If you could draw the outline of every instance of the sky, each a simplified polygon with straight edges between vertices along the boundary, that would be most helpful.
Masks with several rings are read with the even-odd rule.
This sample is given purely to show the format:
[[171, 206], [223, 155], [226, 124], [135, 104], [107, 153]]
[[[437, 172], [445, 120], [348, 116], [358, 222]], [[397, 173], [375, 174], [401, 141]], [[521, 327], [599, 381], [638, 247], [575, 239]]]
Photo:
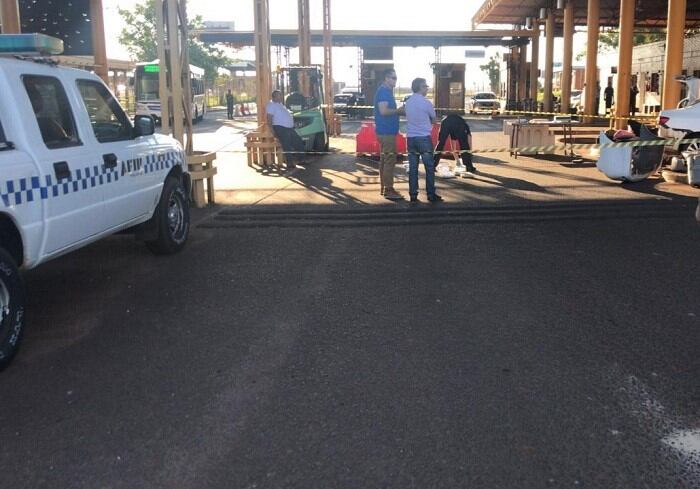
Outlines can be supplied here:
[[[331, 23], [333, 29], [344, 30], [470, 30], [472, 17], [481, 5], [483, 0], [435, 0], [427, 1], [407, 0], [398, 3], [391, 0], [331, 0]], [[188, 0], [187, 5], [189, 16], [201, 15], [204, 20], [234, 21], [236, 30], [249, 31], [253, 30], [253, 0]], [[414, 77], [422, 77], [432, 80], [432, 72], [429, 65], [434, 61], [434, 48], [428, 48], [394, 48], [394, 59], [400, 85], [407, 86]], [[128, 60], [128, 53], [117, 41], [123, 22], [117, 13], [117, 7], [132, 8], [139, 0], [104, 0], [108, 57]], [[479, 65], [485, 63], [488, 59], [464, 59], [465, 47], [443, 47], [441, 51], [442, 62], [467, 63], [466, 89], [481, 89], [489, 83], [486, 75], [479, 70]], [[333, 56], [334, 80], [357, 86], [357, 50], [353, 48], [334, 48]], [[271, 29], [294, 29], [297, 24], [297, 0], [269, 0]], [[311, 29], [322, 29], [322, 0], [310, 0]], [[323, 64], [323, 48], [312, 48], [312, 64]], [[576, 34], [574, 53], [583, 49], [585, 35]], [[249, 49], [238, 52], [235, 56], [245, 59], [253, 59], [254, 53]], [[500, 52], [503, 48], [493, 47], [486, 50], [487, 57]], [[294, 48], [290, 54], [292, 64], [297, 61], [297, 52]], [[555, 58], [560, 56], [561, 42], [555, 44]], [[272, 58], [274, 64], [275, 56], [273, 49]]]

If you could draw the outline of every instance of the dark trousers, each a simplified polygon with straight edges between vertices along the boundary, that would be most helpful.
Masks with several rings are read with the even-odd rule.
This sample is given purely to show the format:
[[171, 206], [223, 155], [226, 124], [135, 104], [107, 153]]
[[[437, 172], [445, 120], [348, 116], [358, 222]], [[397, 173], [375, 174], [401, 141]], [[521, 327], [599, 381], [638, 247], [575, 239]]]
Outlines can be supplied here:
[[305, 152], [305, 146], [304, 142], [294, 129], [281, 126], [273, 125], [273, 131], [282, 146], [283, 150], [285, 154], [285, 158], [288, 164], [301, 161], [303, 157], [301, 153]]
[[234, 115], [234, 108], [233, 104], [231, 104], [227, 106], [227, 115], [228, 119], [233, 119]]
[[[458, 141], [462, 151], [471, 149], [468, 142], [468, 136], [466, 131], [451, 131], [447, 128], [441, 127], [439, 134], [439, 137], [437, 145], [435, 149], [435, 168], [438, 165], [441, 158], [441, 153], [445, 146], [448, 137]], [[465, 166], [470, 170], [474, 168], [473, 165], [471, 153], [461, 153], [460, 155]]]

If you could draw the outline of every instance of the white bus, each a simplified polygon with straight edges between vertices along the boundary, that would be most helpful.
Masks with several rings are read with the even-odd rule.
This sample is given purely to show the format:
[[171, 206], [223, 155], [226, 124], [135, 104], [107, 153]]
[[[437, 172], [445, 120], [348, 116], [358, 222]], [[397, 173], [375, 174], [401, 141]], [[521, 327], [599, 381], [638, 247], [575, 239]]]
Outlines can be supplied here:
[[[136, 115], [151, 115], [157, 123], [161, 123], [161, 106], [159, 98], [159, 77], [160, 67], [159, 60], [149, 62], [137, 63], [134, 76], [136, 107]], [[202, 120], [206, 112], [204, 70], [190, 64], [190, 74], [192, 98], [191, 114], [194, 122]]]

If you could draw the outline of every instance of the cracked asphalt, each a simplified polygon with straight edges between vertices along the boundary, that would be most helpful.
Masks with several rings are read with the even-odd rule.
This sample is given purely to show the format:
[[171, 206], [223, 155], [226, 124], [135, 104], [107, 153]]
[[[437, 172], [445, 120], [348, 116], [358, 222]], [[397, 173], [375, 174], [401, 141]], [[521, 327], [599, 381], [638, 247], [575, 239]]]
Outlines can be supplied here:
[[24, 274], [28, 293], [26, 337], [14, 364], [0, 375], [0, 488], [631, 488], [700, 488], [700, 355], [700, 228], [693, 218], [697, 200], [680, 196], [641, 200], [628, 196], [613, 202], [601, 200], [542, 202], [515, 200], [494, 206], [458, 203], [418, 207], [384, 205], [266, 206], [224, 206], [194, 213], [196, 223], [186, 250], [173, 257], [155, 257], [129, 236], [114, 236]]
[[[368, 488], [542, 487], [699, 488], [700, 468], [693, 456], [663, 444], [669, 426], [697, 427], [700, 415], [698, 261], [700, 229], [682, 207], [667, 216], [645, 219], [630, 217], [514, 222], [498, 217], [489, 222], [437, 223], [357, 226], [352, 222], [334, 227], [244, 226], [210, 217], [202, 221], [182, 255], [156, 259], [130, 237], [116, 236], [25, 274], [29, 293], [27, 337], [16, 361], [0, 378], [0, 459], [5, 468], [0, 487], [132, 488], [136, 487], [229, 488], [363, 487]], [[647, 410], [651, 400], [664, 406], [661, 412]]]

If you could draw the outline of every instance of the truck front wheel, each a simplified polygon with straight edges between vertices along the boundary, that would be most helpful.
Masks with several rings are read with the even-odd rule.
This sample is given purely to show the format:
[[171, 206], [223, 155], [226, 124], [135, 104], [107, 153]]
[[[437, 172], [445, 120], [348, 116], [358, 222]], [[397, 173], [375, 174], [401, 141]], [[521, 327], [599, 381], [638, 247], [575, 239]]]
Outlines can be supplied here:
[[155, 254], [173, 254], [180, 251], [185, 245], [189, 234], [190, 224], [189, 200], [181, 181], [174, 177], [168, 177], [164, 184], [160, 200], [153, 217], [153, 224], [157, 229], [157, 238], [146, 242], [147, 247]]
[[17, 350], [22, 337], [24, 326], [24, 290], [17, 266], [10, 254], [0, 247], [0, 371], [9, 365]]

